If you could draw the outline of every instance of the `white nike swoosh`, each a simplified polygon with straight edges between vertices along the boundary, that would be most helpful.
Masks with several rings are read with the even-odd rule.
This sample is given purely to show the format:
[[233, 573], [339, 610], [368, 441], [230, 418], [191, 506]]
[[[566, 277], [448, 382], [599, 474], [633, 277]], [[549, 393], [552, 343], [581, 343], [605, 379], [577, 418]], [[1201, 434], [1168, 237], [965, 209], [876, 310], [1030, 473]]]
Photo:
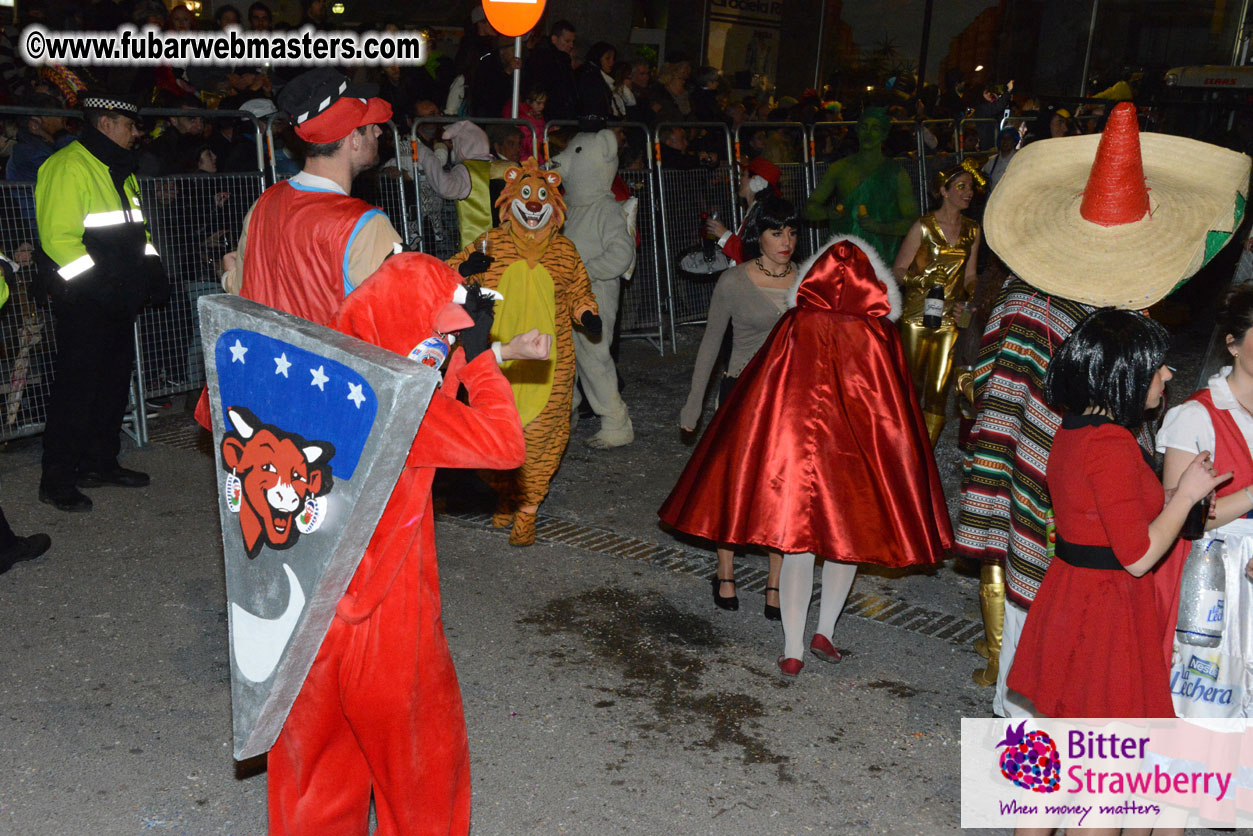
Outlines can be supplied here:
[[272, 619], [262, 618], [246, 610], [235, 603], [231, 603], [230, 632], [236, 667], [245, 678], [253, 682], [262, 682], [272, 675], [285, 650], [305, 605], [305, 596], [296, 575], [290, 566], [284, 562], [283, 566], [289, 582], [290, 592], [287, 608], [279, 617]]

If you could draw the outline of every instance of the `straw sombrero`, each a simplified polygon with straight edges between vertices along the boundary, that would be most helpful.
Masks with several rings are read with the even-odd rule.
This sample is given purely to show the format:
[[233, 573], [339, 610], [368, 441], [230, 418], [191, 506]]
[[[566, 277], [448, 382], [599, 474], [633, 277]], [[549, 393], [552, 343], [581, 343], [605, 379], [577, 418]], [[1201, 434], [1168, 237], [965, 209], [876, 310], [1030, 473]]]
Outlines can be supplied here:
[[1249, 156], [1196, 140], [1154, 133], [1139, 134], [1134, 104], [1121, 103], [1114, 107], [1103, 134], [1037, 141], [1017, 152], [987, 204], [983, 223], [988, 244], [1015, 274], [1042, 291], [1092, 305], [1140, 310], [1157, 302], [1198, 271], [1229, 241], [1243, 218], [1249, 186], [1250, 162]]

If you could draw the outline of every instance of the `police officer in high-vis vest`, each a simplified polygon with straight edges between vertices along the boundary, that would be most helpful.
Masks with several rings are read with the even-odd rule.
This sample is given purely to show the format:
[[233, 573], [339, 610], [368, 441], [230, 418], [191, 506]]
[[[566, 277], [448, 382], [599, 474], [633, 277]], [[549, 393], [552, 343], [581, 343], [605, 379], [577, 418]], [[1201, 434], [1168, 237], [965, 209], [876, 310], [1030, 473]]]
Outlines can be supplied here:
[[334, 69], [308, 70], [287, 84], [279, 97], [279, 107], [291, 116], [296, 134], [308, 143], [303, 171], [265, 190], [247, 214], [235, 258], [227, 260], [226, 290], [325, 325], [347, 294], [372, 274], [388, 255], [400, 250], [401, 238], [382, 210], [349, 195], [354, 177], [378, 162], [379, 123], [391, 118], [391, 105], [376, 96], [376, 85], [354, 85]]
[[64, 511], [89, 511], [93, 502], [77, 489], [103, 486], [142, 487], [149, 484], [149, 475], [119, 466], [120, 428], [127, 405], [134, 355], [133, 323], [145, 304], [163, 304], [168, 297], [168, 281], [161, 260], [148, 235], [134, 171], [138, 161], [133, 148], [141, 135], [138, 125], [138, 98], [130, 94], [96, 93], [81, 99], [85, 125], [81, 138], [53, 154], [39, 168], [35, 191], [36, 218], [42, 251], [41, 280], [44, 291], [52, 299], [57, 351], [44, 435], [40, 500]]

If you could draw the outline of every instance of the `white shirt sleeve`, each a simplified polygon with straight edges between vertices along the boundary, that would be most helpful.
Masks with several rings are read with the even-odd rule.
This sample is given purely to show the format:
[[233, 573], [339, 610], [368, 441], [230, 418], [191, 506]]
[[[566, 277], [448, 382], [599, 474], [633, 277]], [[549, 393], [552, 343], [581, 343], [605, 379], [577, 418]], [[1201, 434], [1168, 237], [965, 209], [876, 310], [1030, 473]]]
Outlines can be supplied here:
[[1190, 400], [1169, 410], [1157, 435], [1156, 444], [1158, 452], [1164, 452], [1168, 449], [1180, 449], [1194, 454], [1202, 450], [1213, 452], [1216, 441], [1215, 432], [1208, 412], [1202, 404]]

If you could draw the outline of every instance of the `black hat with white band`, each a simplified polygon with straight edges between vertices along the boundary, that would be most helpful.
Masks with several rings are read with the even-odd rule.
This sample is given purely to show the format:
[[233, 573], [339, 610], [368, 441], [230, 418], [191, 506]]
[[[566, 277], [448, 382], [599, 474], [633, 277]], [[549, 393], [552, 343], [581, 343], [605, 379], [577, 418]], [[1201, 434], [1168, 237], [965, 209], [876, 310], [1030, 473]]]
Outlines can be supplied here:
[[278, 100], [279, 108], [290, 115], [297, 135], [309, 142], [328, 144], [342, 139], [358, 127], [387, 121], [392, 115], [391, 105], [377, 96], [377, 85], [353, 85], [344, 75], [330, 68], [318, 68], [301, 74], [284, 86]]
[[88, 91], [79, 99], [79, 106], [83, 109], [90, 109], [101, 110], [138, 119], [140, 107], [140, 97], [134, 93], [111, 91]]

